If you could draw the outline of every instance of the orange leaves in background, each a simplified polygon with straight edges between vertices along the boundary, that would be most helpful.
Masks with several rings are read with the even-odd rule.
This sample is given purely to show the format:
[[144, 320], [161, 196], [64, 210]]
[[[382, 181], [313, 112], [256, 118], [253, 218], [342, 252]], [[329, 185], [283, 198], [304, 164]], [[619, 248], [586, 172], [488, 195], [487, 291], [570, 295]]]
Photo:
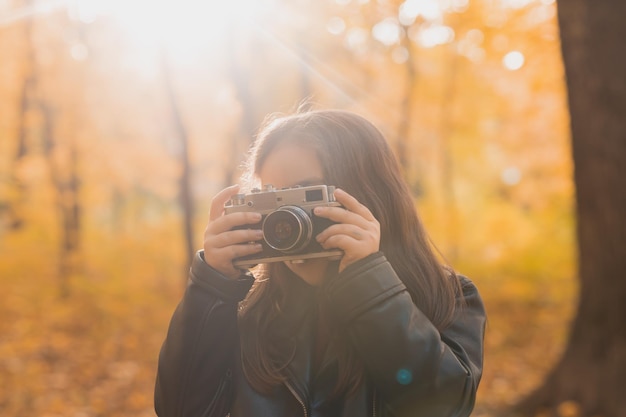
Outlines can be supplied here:
[[[171, 314], [184, 288], [186, 269], [180, 206], [181, 145], [164, 86], [162, 59], [166, 59], [190, 146], [195, 242], [199, 247], [210, 199], [222, 186], [235, 182], [246, 145], [267, 113], [291, 110], [305, 99], [320, 107], [338, 107], [358, 111], [377, 123], [406, 161], [406, 175], [432, 239], [454, 268], [476, 281], [490, 315], [486, 344], [486, 365], [475, 416], [492, 416], [539, 382], [562, 348], [575, 299], [572, 188], [568, 122], [554, 1], [356, 1], [296, 2], [264, 0], [253, 1], [261, 19], [252, 24], [231, 8], [221, 21], [198, 26], [196, 37], [179, 46], [147, 37], [140, 24], [165, 18], [134, 8], [134, 20], [119, 19], [124, 8], [98, 10], [99, 2], [72, 2], [35, 14], [21, 13], [36, 1], [0, 2], [0, 288], [0, 413], [4, 416], [151, 416], [156, 359]], [[65, 219], [58, 207], [76, 200], [80, 246], [69, 258], [65, 276], [59, 276]], [[220, 14], [219, 2], [208, 2], [212, 19]], [[68, 187], [73, 167], [78, 187]], [[60, 182], [51, 181], [51, 169], [58, 169]]]

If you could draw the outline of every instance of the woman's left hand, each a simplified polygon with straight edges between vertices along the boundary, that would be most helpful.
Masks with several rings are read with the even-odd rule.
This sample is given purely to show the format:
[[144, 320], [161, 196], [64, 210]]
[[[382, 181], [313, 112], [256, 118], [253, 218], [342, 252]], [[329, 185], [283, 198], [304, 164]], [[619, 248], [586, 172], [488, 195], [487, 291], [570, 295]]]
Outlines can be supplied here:
[[340, 189], [336, 189], [334, 193], [335, 199], [344, 207], [332, 207], [322, 206], [314, 208], [314, 214], [329, 219], [337, 223], [332, 225], [317, 235], [316, 239], [325, 250], [336, 248], [343, 250], [344, 254], [339, 265], [339, 272], [343, 271], [347, 266], [378, 251], [380, 246], [380, 225], [369, 209], [348, 193]]

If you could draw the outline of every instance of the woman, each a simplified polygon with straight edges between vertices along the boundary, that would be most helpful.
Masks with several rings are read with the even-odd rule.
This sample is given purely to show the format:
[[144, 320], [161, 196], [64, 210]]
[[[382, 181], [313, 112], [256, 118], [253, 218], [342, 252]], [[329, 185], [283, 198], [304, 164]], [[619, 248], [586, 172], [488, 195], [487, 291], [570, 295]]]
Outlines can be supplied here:
[[472, 410], [482, 370], [485, 312], [476, 288], [469, 280], [442, 266], [434, 255], [396, 161], [382, 134], [366, 119], [346, 111], [313, 111], [275, 119], [260, 132], [250, 154], [247, 179], [250, 185], [272, 185], [277, 188], [324, 184], [337, 186], [334, 196], [341, 206], [317, 207], [314, 214], [331, 220], [333, 224], [315, 237], [323, 249], [344, 251], [340, 261], [329, 258], [266, 263], [245, 274], [233, 265], [233, 259], [261, 252], [259, 229], [240, 227], [260, 223], [261, 214], [253, 212], [224, 212], [224, 204], [240, 191], [238, 185], [224, 189], [213, 198], [203, 246], [191, 266], [189, 286], [172, 319], [169, 331], [161, 351], [155, 393], [155, 406], [158, 416], [308, 416], [468, 416]]

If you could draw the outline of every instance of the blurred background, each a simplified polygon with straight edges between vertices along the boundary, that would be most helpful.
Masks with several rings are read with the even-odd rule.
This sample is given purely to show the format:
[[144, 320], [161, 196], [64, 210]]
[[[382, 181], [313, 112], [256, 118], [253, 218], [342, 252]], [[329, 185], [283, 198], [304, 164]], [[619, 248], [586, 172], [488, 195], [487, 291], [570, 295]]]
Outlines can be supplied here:
[[577, 295], [573, 184], [568, 111], [555, 0], [152, 0], [0, 0], [0, 339], [0, 415], [5, 416], [153, 416], [152, 397], [158, 352], [172, 313], [184, 289], [190, 254], [200, 247], [211, 197], [223, 187], [237, 182], [243, 156], [256, 131], [269, 113], [294, 111], [298, 107], [350, 109], [369, 118], [384, 132], [400, 161], [432, 240], [454, 269], [473, 279], [482, 293], [489, 315], [485, 352], [486, 363], [474, 416], [497, 416], [540, 384], [563, 350]]

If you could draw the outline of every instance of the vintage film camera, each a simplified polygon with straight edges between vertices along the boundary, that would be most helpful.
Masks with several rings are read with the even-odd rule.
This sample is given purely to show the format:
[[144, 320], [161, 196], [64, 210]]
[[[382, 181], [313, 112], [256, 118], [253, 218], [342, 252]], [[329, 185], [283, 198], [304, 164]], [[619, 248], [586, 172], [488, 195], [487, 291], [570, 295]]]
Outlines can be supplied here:
[[333, 194], [335, 187], [326, 185], [298, 186], [290, 188], [276, 189], [271, 185], [266, 185], [263, 190], [254, 189], [248, 194], [236, 194], [225, 205], [225, 213], [242, 212], [260, 212], [263, 217], [260, 223], [253, 225], [246, 225], [238, 228], [260, 228], [263, 232], [263, 238], [260, 242], [263, 247], [262, 252], [251, 255], [237, 258], [232, 263], [239, 268], [248, 268], [260, 263], [266, 263], [283, 261], [302, 262], [307, 259], [318, 258], [330, 258], [334, 260], [340, 259], [343, 253], [340, 249], [325, 250], [315, 241], [315, 236], [335, 222], [314, 215], [313, 209], [318, 206], [341, 206], [335, 200]]

